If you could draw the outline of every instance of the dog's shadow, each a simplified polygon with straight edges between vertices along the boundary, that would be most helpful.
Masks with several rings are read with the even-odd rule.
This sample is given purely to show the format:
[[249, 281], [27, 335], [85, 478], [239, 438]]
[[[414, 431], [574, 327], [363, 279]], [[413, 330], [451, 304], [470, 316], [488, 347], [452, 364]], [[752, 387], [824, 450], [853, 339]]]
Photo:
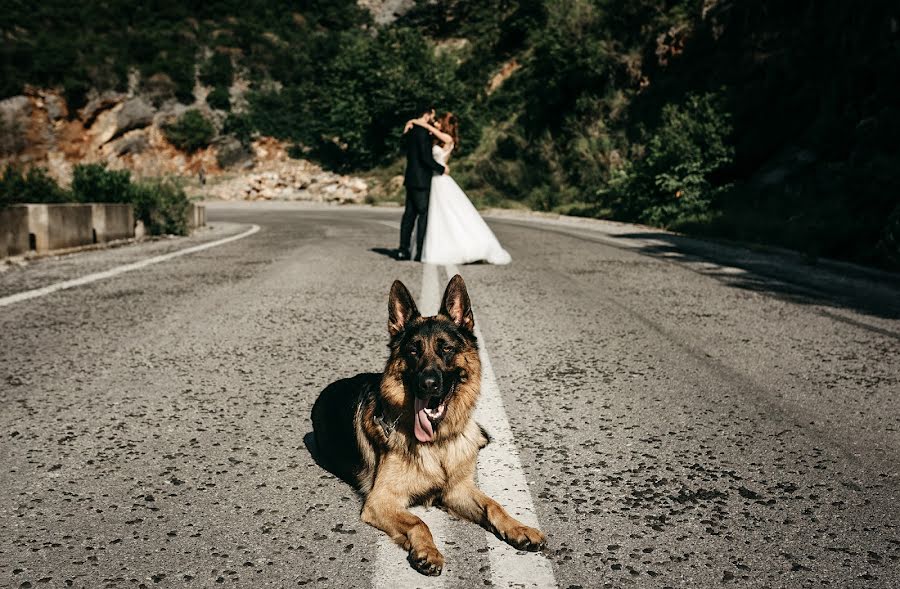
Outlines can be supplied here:
[[304, 444], [317, 465], [358, 491], [359, 485], [357, 474], [362, 465], [362, 458], [357, 443], [357, 433], [355, 423], [356, 410], [360, 401], [360, 396], [369, 393], [380, 381], [380, 374], [372, 373], [361, 373], [352, 377], [341, 379], [331, 383], [322, 390], [317, 397], [310, 413], [313, 429], [304, 435]]
[[338, 479], [350, 486], [354, 491], [359, 492], [357, 481], [352, 476], [345, 472], [342, 472], [332, 467], [324, 458], [318, 447], [315, 434], [312, 430], [304, 434], [303, 441], [305, 446], [311, 457], [318, 466]]

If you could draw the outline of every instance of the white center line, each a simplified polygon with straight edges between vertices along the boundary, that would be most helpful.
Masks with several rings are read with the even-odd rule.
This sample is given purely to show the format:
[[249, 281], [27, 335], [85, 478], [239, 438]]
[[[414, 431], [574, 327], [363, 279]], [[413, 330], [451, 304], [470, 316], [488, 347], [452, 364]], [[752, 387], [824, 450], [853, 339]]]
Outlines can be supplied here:
[[242, 233], [215, 241], [194, 246], [166, 254], [149, 258], [136, 262], [116, 267], [112, 269], [57, 283], [48, 286], [19, 293], [0, 298], [0, 307], [44, 296], [61, 290], [68, 289], [116, 276], [123, 273], [139, 269], [178, 257], [194, 253], [247, 237], [254, 234], [260, 230], [259, 226], [254, 224], [251, 228]]
[[[450, 561], [446, 561], [441, 577], [426, 577], [415, 571], [406, 559], [406, 553], [384, 534], [379, 539], [377, 548], [375, 573], [373, 585], [377, 589], [439, 589], [445, 586], [444, 580], [452, 574]], [[427, 316], [436, 314], [440, 304], [440, 288], [437, 266], [426, 264], [423, 269], [421, 293], [417, 305], [421, 314]], [[446, 555], [446, 548], [444, 543], [449, 525], [449, 518], [444, 512], [436, 508], [413, 507], [411, 511], [422, 519], [430, 529], [439, 550]]]
[[[492, 436], [492, 442], [480, 452], [478, 463], [478, 485], [487, 494], [497, 501], [512, 515], [527, 525], [540, 528], [534, 506], [503, 403], [499, 388], [476, 315], [475, 334], [479, 341], [482, 375], [481, 396], [475, 412], [475, 418]], [[551, 564], [543, 554], [520, 552], [486, 532], [489, 549], [492, 585], [496, 588], [520, 588], [549, 589], [557, 587]], [[448, 279], [459, 272], [456, 266], [448, 265], [446, 269]]]

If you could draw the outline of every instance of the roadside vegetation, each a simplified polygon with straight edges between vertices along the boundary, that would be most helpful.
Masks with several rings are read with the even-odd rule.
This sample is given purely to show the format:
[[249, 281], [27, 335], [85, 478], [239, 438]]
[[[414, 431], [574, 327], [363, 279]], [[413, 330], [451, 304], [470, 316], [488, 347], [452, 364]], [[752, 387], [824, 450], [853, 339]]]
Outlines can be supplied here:
[[[711, 0], [467, 0], [423, 1], [393, 24], [379, 28], [355, 0], [253, 1], [220, 0], [193, 5], [167, 0], [143, 6], [120, 0], [98, 3], [49, 1], [35, 5], [13, 1], [0, 21], [5, 42], [0, 50], [0, 98], [20, 93], [25, 84], [62, 87], [73, 110], [84, 104], [91, 90], [126, 89], [130, 69], [139, 73], [144, 92], [162, 89], [189, 105], [196, 80], [209, 87], [208, 104], [227, 115], [222, 129], [245, 143], [258, 133], [290, 141], [292, 156], [311, 158], [334, 170], [373, 175], [385, 200], [399, 199], [403, 189], [384, 177], [396, 169], [401, 153], [400, 128], [415, 103], [425, 98], [461, 116], [463, 140], [451, 165], [455, 177], [479, 205], [514, 206], [645, 223], [700, 235], [783, 245], [817, 256], [841, 258], [889, 268], [900, 268], [897, 232], [900, 219], [900, 101], [900, 4], [888, 2], [847, 3], [840, 0], [730, 2]], [[189, 151], [212, 140], [202, 122], [189, 113], [167, 132], [172, 142]], [[229, 90], [239, 77], [250, 89], [239, 108], [232, 103]]]
[[134, 205], [135, 219], [142, 221], [148, 233], [154, 235], [167, 234], [184, 235], [188, 234], [187, 216], [189, 201], [181, 187], [172, 179], [133, 181], [128, 170], [109, 170], [99, 164], [83, 164], [74, 166], [72, 182], [69, 188], [62, 187], [41, 168], [33, 167], [25, 171], [15, 166], [7, 166], [0, 177], [0, 208], [21, 203], [120, 203]]
[[212, 123], [208, 120], [197, 110], [189, 110], [182, 115], [174, 122], [163, 126], [163, 132], [167, 140], [177, 148], [188, 153], [193, 153], [208, 146], [216, 135], [216, 130]]

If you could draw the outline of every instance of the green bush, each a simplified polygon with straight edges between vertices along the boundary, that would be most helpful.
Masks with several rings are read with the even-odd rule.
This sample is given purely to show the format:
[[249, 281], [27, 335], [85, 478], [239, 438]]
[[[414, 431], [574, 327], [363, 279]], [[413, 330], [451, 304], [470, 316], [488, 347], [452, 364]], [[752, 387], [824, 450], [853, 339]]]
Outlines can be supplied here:
[[214, 126], [198, 110], [188, 110], [177, 121], [163, 126], [163, 131], [167, 140], [178, 149], [191, 153], [208, 146], [216, 134]]
[[142, 221], [150, 234], [167, 234], [184, 235], [188, 234], [187, 215], [189, 202], [182, 188], [172, 180], [143, 181], [132, 185], [131, 198], [135, 213], [135, 219]]
[[210, 107], [220, 110], [228, 111], [231, 109], [231, 105], [229, 92], [226, 87], [217, 86], [211, 91], [207, 97], [207, 102]]
[[189, 202], [183, 190], [171, 180], [144, 181], [133, 182], [129, 171], [122, 170], [107, 170], [103, 164], [75, 165], [71, 190], [71, 198], [78, 202], [107, 202], [133, 204], [136, 220], [142, 220], [149, 234], [174, 234], [183, 235], [187, 233], [186, 214]]
[[678, 223], [708, 220], [713, 211], [716, 197], [728, 189], [728, 185], [718, 186], [711, 183], [711, 174], [732, 163], [734, 150], [729, 142], [731, 131], [730, 117], [718, 95], [710, 93], [702, 95], [689, 95], [683, 104], [667, 104], [662, 110], [660, 125], [649, 136], [643, 157], [626, 165], [612, 178], [607, 194], [618, 217], [667, 227]]
[[72, 197], [76, 202], [119, 203], [125, 203], [130, 202], [131, 179], [129, 170], [107, 170], [103, 164], [79, 164], [74, 167], [71, 189]]
[[200, 73], [200, 79], [204, 84], [221, 88], [227, 88], [233, 83], [234, 71], [231, 57], [228, 53], [216, 52], [212, 56], [202, 67]]
[[230, 113], [225, 120], [223, 127], [223, 133], [227, 135], [231, 135], [240, 141], [242, 145], [248, 146], [251, 142], [253, 136], [254, 130], [252, 121], [247, 115], [241, 114]]
[[57, 184], [55, 180], [48, 175], [46, 169], [34, 167], [25, 172], [17, 166], [7, 165], [0, 177], [0, 207], [21, 203], [63, 203], [71, 201], [71, 195]]
[[132, 204], [135, 212], [135, 220], [142, 220], [149, 234], [171, 234], [184, 235], [188, 233], [187, 216], [189, 201], [182, 188], [170, 180], [131, 182], [130, 172], [107, 170], [102, 164], [75, 165], [71, 190], [62, 189], [47, 173], [43, 168], [34, 167], [25, 172], [14, 166], [7, 166], [0, 177], [0, 207], [21, 203], [105, 202]]

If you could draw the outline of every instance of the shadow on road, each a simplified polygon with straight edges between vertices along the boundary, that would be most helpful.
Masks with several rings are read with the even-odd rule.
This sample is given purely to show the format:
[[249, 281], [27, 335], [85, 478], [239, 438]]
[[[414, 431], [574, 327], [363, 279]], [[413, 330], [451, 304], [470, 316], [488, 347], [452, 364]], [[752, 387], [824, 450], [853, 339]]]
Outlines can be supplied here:
[[369, 252], [370, 251], [379, 254], [383, 255], [392, 259], [397, 260], [397, 250], [389, 248], [375, 247], [377, 248], [370, 248]]
[[[635, 240], [638, 252], [652, 257], [676, 261], [702, 274], [713, 277], [733, 287], [772, 295], [794, 303], [822, 305], [850, 309], [869, 315], [887, 319], [900, 319], [900, 275], [833, 262], [814, 263], [807, 260], [799, 253], [780, 251], [773, 253], [755, 251], [750, 249], [674, 235], [648, 232], [616, 235], [618, 239]], [[884, 330], [878, 330], [899, 339], [900, 334]], [[649, 242], [640, 246], [638, 240]]]
[[331, 383], [321, 391], [313, 405], [310, 415], [314, 430], [304, 436], [304, 442], [311, 455], [318, 465], [356, 489], [359, 483], [356, 476], [362, 467], [363, 459], [357, 440], [356, 413], [361, 401], [361, 397], [371, 393], [373, 387], [377, 387], [381, 377], [381, 373], [361, 373], [352, 377], [340, 379]]
[[351, 479], [344, 473], [339, 472], [332, 468], [323, 460], [322, 455], [319, 451], [316, 441], [314, 432], [310, 431], [304, 435], [303, 440], [305, 446], [310, 455], [319, 467], [352, 487], [356, 490], [356, 482]]

